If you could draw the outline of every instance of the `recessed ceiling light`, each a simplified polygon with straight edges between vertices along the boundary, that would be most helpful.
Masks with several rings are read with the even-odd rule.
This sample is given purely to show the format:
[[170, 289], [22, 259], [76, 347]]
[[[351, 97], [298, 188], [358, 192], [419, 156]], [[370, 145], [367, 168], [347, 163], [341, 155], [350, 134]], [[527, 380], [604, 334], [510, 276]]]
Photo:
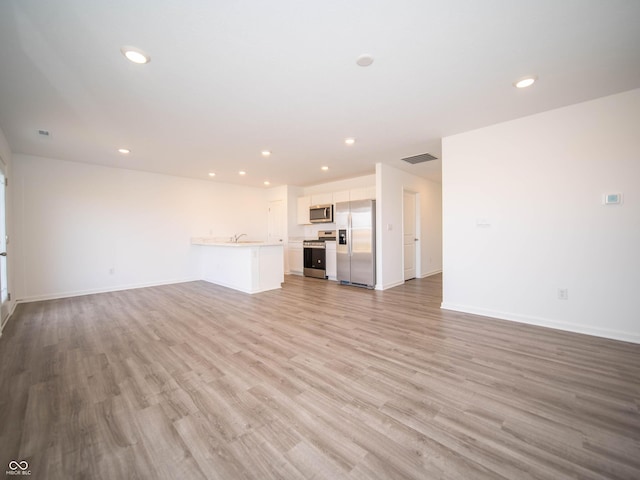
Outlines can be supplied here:
[[359, 56], [356, 62], [359, 66], [365, 67], [370, 66], [373, 62], [374, 61], [373, 57], [369, 54], [364, 54]]
[[267, 150], [264, 150], [261, 152], [262, 156], [267, 157], [269, 157], [271, 155], [271, 151]]
[[514, 85], [517, 88], [525, 88], [530, 86], [534, 84], [538, 77], [534, 76], [528, 76], [530, 77], [525, 77], [515, 82]]
[[121, 154], [125, 155], [130, 153], [130, 150], [126, 148], [119, 148], [118, 151]]
[[145, 64], [150, 62], [150, 56], [141, 50], [135, 47], [125, 46], [121, 48], [122, 54], [129, 60], [134, 63], [139, 64]]
[[238, 171], [239, 175], [246, 175], [246, 172], [244, 171], [239, 171], [239, 173]]
[[216, 174], [214, 172], [210, 172], [207, 174], [211, 177], [215, 177]]
[[270, 185], [270, 183], [268, 180], [263, 182], [265, 186], [266, 184], [266, 186]]
[[353, 145], [355, 142], [355, 138], [350, 137], [345, 139], [345, 144], [349, 145]]
[[329, 167], [327, 166], [323, 166], [322, 165], [321, 170], [326, 171], [330, 170], [329, 169]]

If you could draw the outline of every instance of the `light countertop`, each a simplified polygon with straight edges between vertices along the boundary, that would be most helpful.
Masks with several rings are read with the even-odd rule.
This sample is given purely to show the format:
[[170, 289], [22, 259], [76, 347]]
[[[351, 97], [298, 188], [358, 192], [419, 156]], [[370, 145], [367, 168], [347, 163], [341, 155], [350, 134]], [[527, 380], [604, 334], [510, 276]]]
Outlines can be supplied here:
[[272, 243], [260, 241], [242, 241], [234, 242], [221, 240], [220, 237], [192, 237], [190, 242], [194, 245], [229, 247], [235, 248], [250, 247], [262, 247], [283, 246], [283, 243]]

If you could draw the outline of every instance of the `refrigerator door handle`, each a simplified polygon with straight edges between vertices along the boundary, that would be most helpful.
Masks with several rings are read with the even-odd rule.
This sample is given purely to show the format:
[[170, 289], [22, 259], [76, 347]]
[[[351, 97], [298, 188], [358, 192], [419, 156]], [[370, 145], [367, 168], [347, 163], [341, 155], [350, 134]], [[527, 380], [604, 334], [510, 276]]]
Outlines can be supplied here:
[[351, 257], [352, 255], [352, 216], [350, 212], [348, 215], [347, 242], [348, 242], [348, 256]]

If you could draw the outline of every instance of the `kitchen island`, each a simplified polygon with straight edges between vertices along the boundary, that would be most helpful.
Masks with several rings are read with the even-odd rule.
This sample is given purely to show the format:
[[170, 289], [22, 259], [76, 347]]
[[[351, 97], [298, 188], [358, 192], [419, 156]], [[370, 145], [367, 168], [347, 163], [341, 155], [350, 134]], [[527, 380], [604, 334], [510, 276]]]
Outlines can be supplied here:
[[284, 267], [283, 248], [282, 244], [246, 241], [242, 242], [222, 242], [212, 237], [196, 237], [191, 239], [191, 243], [201, 249], [202, 280], [251, 294], [257, 293], [280, 288], [284, 280]]

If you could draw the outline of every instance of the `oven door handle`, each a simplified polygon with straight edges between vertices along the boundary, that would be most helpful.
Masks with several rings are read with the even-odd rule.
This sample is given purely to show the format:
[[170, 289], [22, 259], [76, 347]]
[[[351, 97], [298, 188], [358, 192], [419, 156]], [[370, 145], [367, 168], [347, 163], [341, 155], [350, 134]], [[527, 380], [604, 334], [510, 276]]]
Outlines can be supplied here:
[[302, 247], [305, 249], [325, 249], [325, 246], [317, 246], [307, 245]]

